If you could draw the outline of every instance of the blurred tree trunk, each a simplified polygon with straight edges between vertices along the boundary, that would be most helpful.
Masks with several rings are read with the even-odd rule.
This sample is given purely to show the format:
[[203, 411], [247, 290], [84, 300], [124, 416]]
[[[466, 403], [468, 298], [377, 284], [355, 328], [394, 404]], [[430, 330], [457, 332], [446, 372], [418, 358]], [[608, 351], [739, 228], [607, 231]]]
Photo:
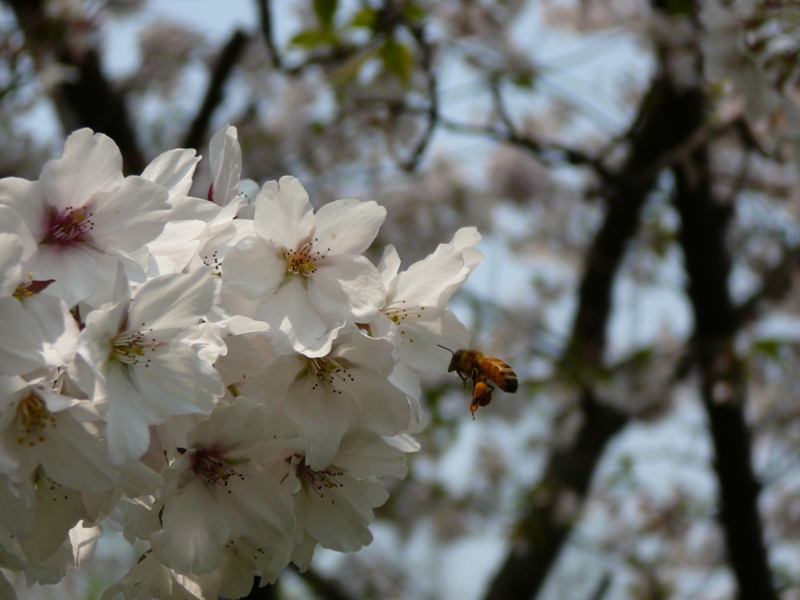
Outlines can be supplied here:
[[[588, 494], [595, 469], [609, 441], [624, 427], [630, 417], [608, 406], [593, 392], [592, 372], [601, 366], [610, 314], [612, 286], [628, 243], [636, 234], [642, 206], [654, 188], [660, 173], [697, 145], [693, 137], [705, 123], [705, 98], [702, 89], [702, 65], [696, 48], [671, 48], [667, 43], [659, 48], [659, 69], [648, 93], [643, 97], [637, 118], [629, 129], [631, 152], [625, 164], [613, 177], [605, 195], [607, 214], [587, 254], [586, 267], [579, 291], [579, 304], [564, 364], [564, 375], [577, 378], [581, 389], [581, 426], [572, 443], [552, 455], [540, 480], [532, 486], [531, 501], [512, 535], [509, 553], [491, 583], [485, 598], [493, 600], [526, 600], [537, 596], [575, 523]], [[706, 181], [698, 186], [684, 167], [678, 167], [678, 202], [684, 210], [696, 211], [688, 216], [682, 239], [687, 255], [687, 268], [692, 284], [689, 291], [696, 313], [698, 330], [694, 336], [697, 360], [703, 374], [703, 390], [718, 459], [715, 465], [722, 490], [721, 523], [725, 526], [729, 553], [744, 598], [775, 598], [771, 589], [756, 502], [758, 488], [750, 464], [750, 441], [743, 419], [741, 374], [730, 361], [719, 373], [720, 342], [729, 343], [735, 317], [726, 288], [730, 262], [721, 244], [726, 220], [708, 208], [712, 201]], [[680, 73], [682, 80], [676, 82], [670, 62], [676, 52], [694, 52], [693, 73]], [[712, 395], [719, 382], [734, 377], [735, 399], [722, 405], [714, 401]], [[710, 238], [694, 246], [687, 246], [690, 240], [702, 239], [705, 231]], [[693, 18], [693, 4], [688, 3], [686, 17]], [[706, 167], [704, 149], [692, 156], [703, 157], [702, 167]], [[708, 244], [717, 245], [709, 256]]]
[[753, 471], [751, 437], [745, 418], [745, 407], [747, 399], [745, 369], [734, 348], [734, 336], [740, 323], [729, 292], [731, 259], [724, 239], [733, 211], [732, 199], [722, 201], [713, 194], [707, 146], [702, 146], [674, 168], [675, 180], [675, 204], [681, 216], [680, 240], [688, 276], [688, 292], [694, 312], [693, 359], [699, 373], [702, 399], [708, 416], [708, 424], [715, 452], [714, 468], [719, 487], [719, 522], [724, 532], [727, 556], [736, 579], [741, 599], [772, 600], [778, 597], [772, 583], [767, 551], [763, 539], [763, 528], [758, 509], [760, 486]]
[[[592, 375], [600, 366], [606, 343], [606, 331], [611, 313], [611, 295], [614, 281], [628, 243], [636, 235], [642, 206], [655, 186], [662, 161], [689, 138], [701, 124], [700, 120], [684, 118], [700, 100], [699, 91], [675, 86], [663, 68], [642, 101], [638, 123], [631, 126], [631, 153], [626, 163], [614, 177], [615, 185], [607, 190], [605, 199], [608, 209], [604, 221], [587, 253], [586, 266], [579, 292], [579, 305], [569, 346], [564, 363], [564, 373], [577, 377], [581, 388], [582, 423], [573, 443], [552, 455], [540, 481], [533, 486], [532, 500], [517, 526], [508, 556], [490, 585], [486, 599], [531, 599], [538, 593], [576, 521], [577, 512], [586, 500], [595, 469], [608, 443], [626, 424], [629, 417], [598, 399], [593, 390]], [[569, 505], [577, 507], [570, 518], [557, 517]]]
[[[65, 134], [86, 126], [111, 137], [119, 147], [123, 157], [123, 168], [126, 173], [139, 174], [144, 168], [146, 163], [132, 126], [123, 94], [114, 88], [102, 69], [100, 57], [96, 48], [87, 42], [79, 43], [75, 38], [81, 35], [87, 35], [89, 31], [71, 31], [72, 27], [79, 29], [79, 25], [53, 19], [46, 14], [44, 0], [5, 0], [6, 4], [12, 8], [20, 28], [25, 36], [26, 48], [36, 62], [38, 71], [42, 76], [49, 67], [53, 76], [56, 68], [65, 69], [62, 80], [54, 84], [51, 94]], [[81, 27], [88, 28], [90, 24], [84, 23]]]

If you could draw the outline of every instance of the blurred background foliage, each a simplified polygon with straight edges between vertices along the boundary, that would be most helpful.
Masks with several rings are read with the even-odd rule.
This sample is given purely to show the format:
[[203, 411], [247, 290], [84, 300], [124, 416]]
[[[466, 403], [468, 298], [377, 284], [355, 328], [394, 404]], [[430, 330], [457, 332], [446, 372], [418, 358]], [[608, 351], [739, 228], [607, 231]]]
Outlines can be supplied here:
[[[254, 591], [251, 598], [452, 598], [523, 599], [800, 598], [800, 378], [800, 305], [794, 286], [798, 273], [798, 186], [800, 5], [782, 0], [301, 0], [293, 1], [2, 0], [0, 9], [0, 175], [36, 178], [43, 162], [56, 155], [67, 133], [84, 125], [110, 135], [122, 149], [127, 173], [139, 173], [156, 154], [173, 147], [206, 148], [210, 136], [227, 122], [237, 127], [244, 158], [243, 175], [260, 183], [289, 173], [300, 178], [317, 204], [343, 197], [373, 198], [389, 210], [373, 259], [391, 242], [408, 264], [425, 256], [462, 226], [478, 225], [487, 257], [455, 302], [457, 313], [471, 326], [475, 346], [512, 364], [522, 383], [516, 396], [501, 393], [471, 421], [468, 394], [454, 375], [426, 380], [425, 401], [430, 420], [405, 481], [391, 483], [391, 501], [378, 512], [373, 545], [354, 555], [320, 554], [308, 574], [284, 573], [276, 586]], [[19, 589], [19, 598], [94, 598], [118, 576], [130, 551], [121, 540], [55, 588]], [[205, 198], [211, 177], [201, 164], [193, 193]]]

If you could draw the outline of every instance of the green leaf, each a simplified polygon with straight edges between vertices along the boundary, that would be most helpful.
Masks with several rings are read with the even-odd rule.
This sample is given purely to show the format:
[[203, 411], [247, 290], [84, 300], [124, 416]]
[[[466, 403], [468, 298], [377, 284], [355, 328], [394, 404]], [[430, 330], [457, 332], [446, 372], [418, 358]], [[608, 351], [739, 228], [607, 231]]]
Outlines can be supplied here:
[[290, 42], [293, 45], [300, 46], [304, 48], [312, 48], [328, 44], [334, 44], [336, 41], [336, 37], [334, 33], [330, 31], [319, 29], [309, 29], [300, 32], [293, 37]]
[[427, 15], [424, 9], [415, 3], [410, 2], [403, 7], [403, 15], [407, 21], [414, 21], [421, 20]]
[[357, 76], [361, 68], [373, 55], [373, 51], [368, 51], [355, 54], [349, 58], [329, 75], [329, 82], [335, 87], [339, 87], [346, 84]]
[[752, 346], [753, 351], [764, 355], [770, 358], [775, 359], [779, 358], [779, 352], [782, 344], [779, 340], [766, 338], [755, 341]]
[[694, 6], [695, 4], [693, 0], [667, 0], [662, 9], [667, 15], [675, 16], [682, 15], [689, 15], [693, 13]]
[[404, 84], [409, 82], [413, 64], [413, 57], [411, 52], [407, 46], [398, 42], [393, 38], [389, 38], [384, 42], [379, 51], [380, 58], [386, 70], [399, 78]]
[[334, 16], [338, 7], [338, 0], [314, 0], [313, 3], [314, 10], [320, 23], [324, 29], [330, 29], [332, 25]]
[[522, 88], [531, 89], [533, 88], [534, 80], [534, 73], [531, 71], [519, 71], [521, 72], [514, 73], [511, 77], [511, 82], [515, 85]]
[[358, 11], [353, 17], [351, 22], [351, 26], [356, 27], [363, 27], [373, 29], [374, 27], [377, 11], [370, 7], [365, 7]]

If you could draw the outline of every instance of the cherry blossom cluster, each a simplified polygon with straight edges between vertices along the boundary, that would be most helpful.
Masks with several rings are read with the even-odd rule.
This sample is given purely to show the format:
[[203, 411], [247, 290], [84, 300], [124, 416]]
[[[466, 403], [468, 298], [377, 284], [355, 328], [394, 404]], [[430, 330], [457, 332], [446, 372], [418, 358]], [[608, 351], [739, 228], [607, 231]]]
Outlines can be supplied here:
[[[23, 572], [28, 585], [53, 583], [91, 556], [105, 526], [146, 548], [136, 564], [102, 598], [239, 598], [249, 593], [255, 575], [266, 586], [291, 562], [307, 570], [317, 545], [340, 552], [355, 552], [372, 541], [373, 511], [388, 499], [383, 476], [405, 477], [405, 453], [419, 448], [412, 436], [427, 424], [420, 400], [420, 373], [445, 372], [451, 356], [441, 349], [467, 346], [468, 331], [446, 307], [449, 300], [483, 256], [475, 247], [481, 236], [467, 227], [424, 259], [401, 271], [398, 252], [387, 246], [377, 267], [363, 254], [374, 241], [387, 213], [377, 202], [342, 199], [314, 209], [302, 184], [291, 176], [259, 186], [240, 179], [242, 161], [235, 128], [226, 126], [211, 139], [209, 160], [213, 181], [206, 200], [188, 195], [199, 158], [194, 150], [176, 149], [158, 156], [140, 176], [123, 176], [121, 153], [110, 138], [85, 129], [68, 136], [62, 156], [47, 163], [36, 182], [13, 177], [0, 180], [0, 511], [0, 568]], [[0, 597], [15, 597], [7, 578], [0, 575]]]

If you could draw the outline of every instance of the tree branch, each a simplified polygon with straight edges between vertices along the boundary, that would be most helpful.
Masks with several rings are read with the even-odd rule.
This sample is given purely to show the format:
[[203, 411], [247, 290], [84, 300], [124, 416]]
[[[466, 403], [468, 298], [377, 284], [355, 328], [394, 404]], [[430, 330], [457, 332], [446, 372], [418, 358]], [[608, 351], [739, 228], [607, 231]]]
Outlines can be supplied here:
[[272, 28], [272, 16], [270, 4], [270, 0], [257, 0], [259, 12], [259, 19], [262, 36], [272, 65], [276, 70], [282, 70], [282, 60], [275, 44]]
[[439, 122], [446, 129], [454, 132], [487, 137], [492, 140], [517, 146], [533, 153], [546, 165], [557, 166], [566, 163], [578, 166], [584, 166], [592, 168], [602, 180], [610, 180], [613, 176], [605, 167], [599, 159], [584, 151], [566, 146], [554, 141], [537, 139], [529, 136], [522, 136], [513, 131], [502, 131], [488, 125], [474, 125], [453, 121], [440, 115]]
[[204, 143], [209, 124], [214, 112], [224, 99], [223, 89], [235, 67], [250, 38], [241, 30], [237, 29], [231, 36], [223, 48], [212, 72], [203, 102], [184, 139], [183, 146], [187, 148], [198, 148]]
[[[254, 579], [253, 585], [249, 594], [240, 600], [276, 600], [280, 597], [278, 593], [279, 589], [277, 585], [267, 585], [261, 588], [260, 584], [261, 578], [257, 576]], [[218, 600], [224, 600], [222, 597]]]
[[[512, 548], [502, 566], [492, 581], [485, 597], [489, 600], [528, 600], [538, 593], [574, 524], [587, 495], [595, 469], [608, 443], [628, 422], [627, 416], [598, 402], [588, 388], [582, 399], [583, 423], [577, 436], [571, 445], [555, 452], [551, 457], [540, 480], [533, 490], [526, 513], [518, 523], [510, 541]], [[564, 514], [566, 507], [575, 507], [568, 515]]]
[[751, 294], [748, 298], [735, 308], [735, 316], [737, 327], [742, 327], [755, 318], [763, 309], [764, 305], [770, 302], [777, 302], [784, 298], [792, 289], [793, 277], [800, 266], [800, 247], [796, 246], [784, 249], [781, 259], [770, 269], [762, 275], [762, 281], [760, 287]]
[[404, 170], [411, 172], [415, 170], [419, 163], [432, 138], [436, 128], [439, 124], [439, 102], [436, 76], [433, 71], [433, 50], [425, 35], [423, 26], [409, 26], [409, 31], [414, 37], [420, 50], [420, 57], [421, 65], [426, 75], [428, 86], [428, 103], [426, 128], [410, 156], [401, 166]]
[[309, 586], [314, 592], [316, 596], [325, 600], [355, 600], [352, 596], [344, 591], [339, 584], [321, 575], [314, 570], [310, 569], [303, 573], [299, 573], [296, 566], [292, 563], [289, 567], [297, 573], [302, 582]]
[[74, 69], [75, 75], [57, 84], [52, 95], [65, 134], [82, 127], [87, 127], [110, 136], [120, 149], [123, 159], [123, 168], [126, 173], [139, 173], [145, 168], [145, 160], [135, 136], [123, 95], [114, 88], [102, 69], [97, 48], [79, 48], [70, 42], [70, 25], [50, 20], [45, 12], [43, 0], [4, 0], [12, 9], [26, 40], [26, 47], [40, 71], [48, 63], [57, 62]]

